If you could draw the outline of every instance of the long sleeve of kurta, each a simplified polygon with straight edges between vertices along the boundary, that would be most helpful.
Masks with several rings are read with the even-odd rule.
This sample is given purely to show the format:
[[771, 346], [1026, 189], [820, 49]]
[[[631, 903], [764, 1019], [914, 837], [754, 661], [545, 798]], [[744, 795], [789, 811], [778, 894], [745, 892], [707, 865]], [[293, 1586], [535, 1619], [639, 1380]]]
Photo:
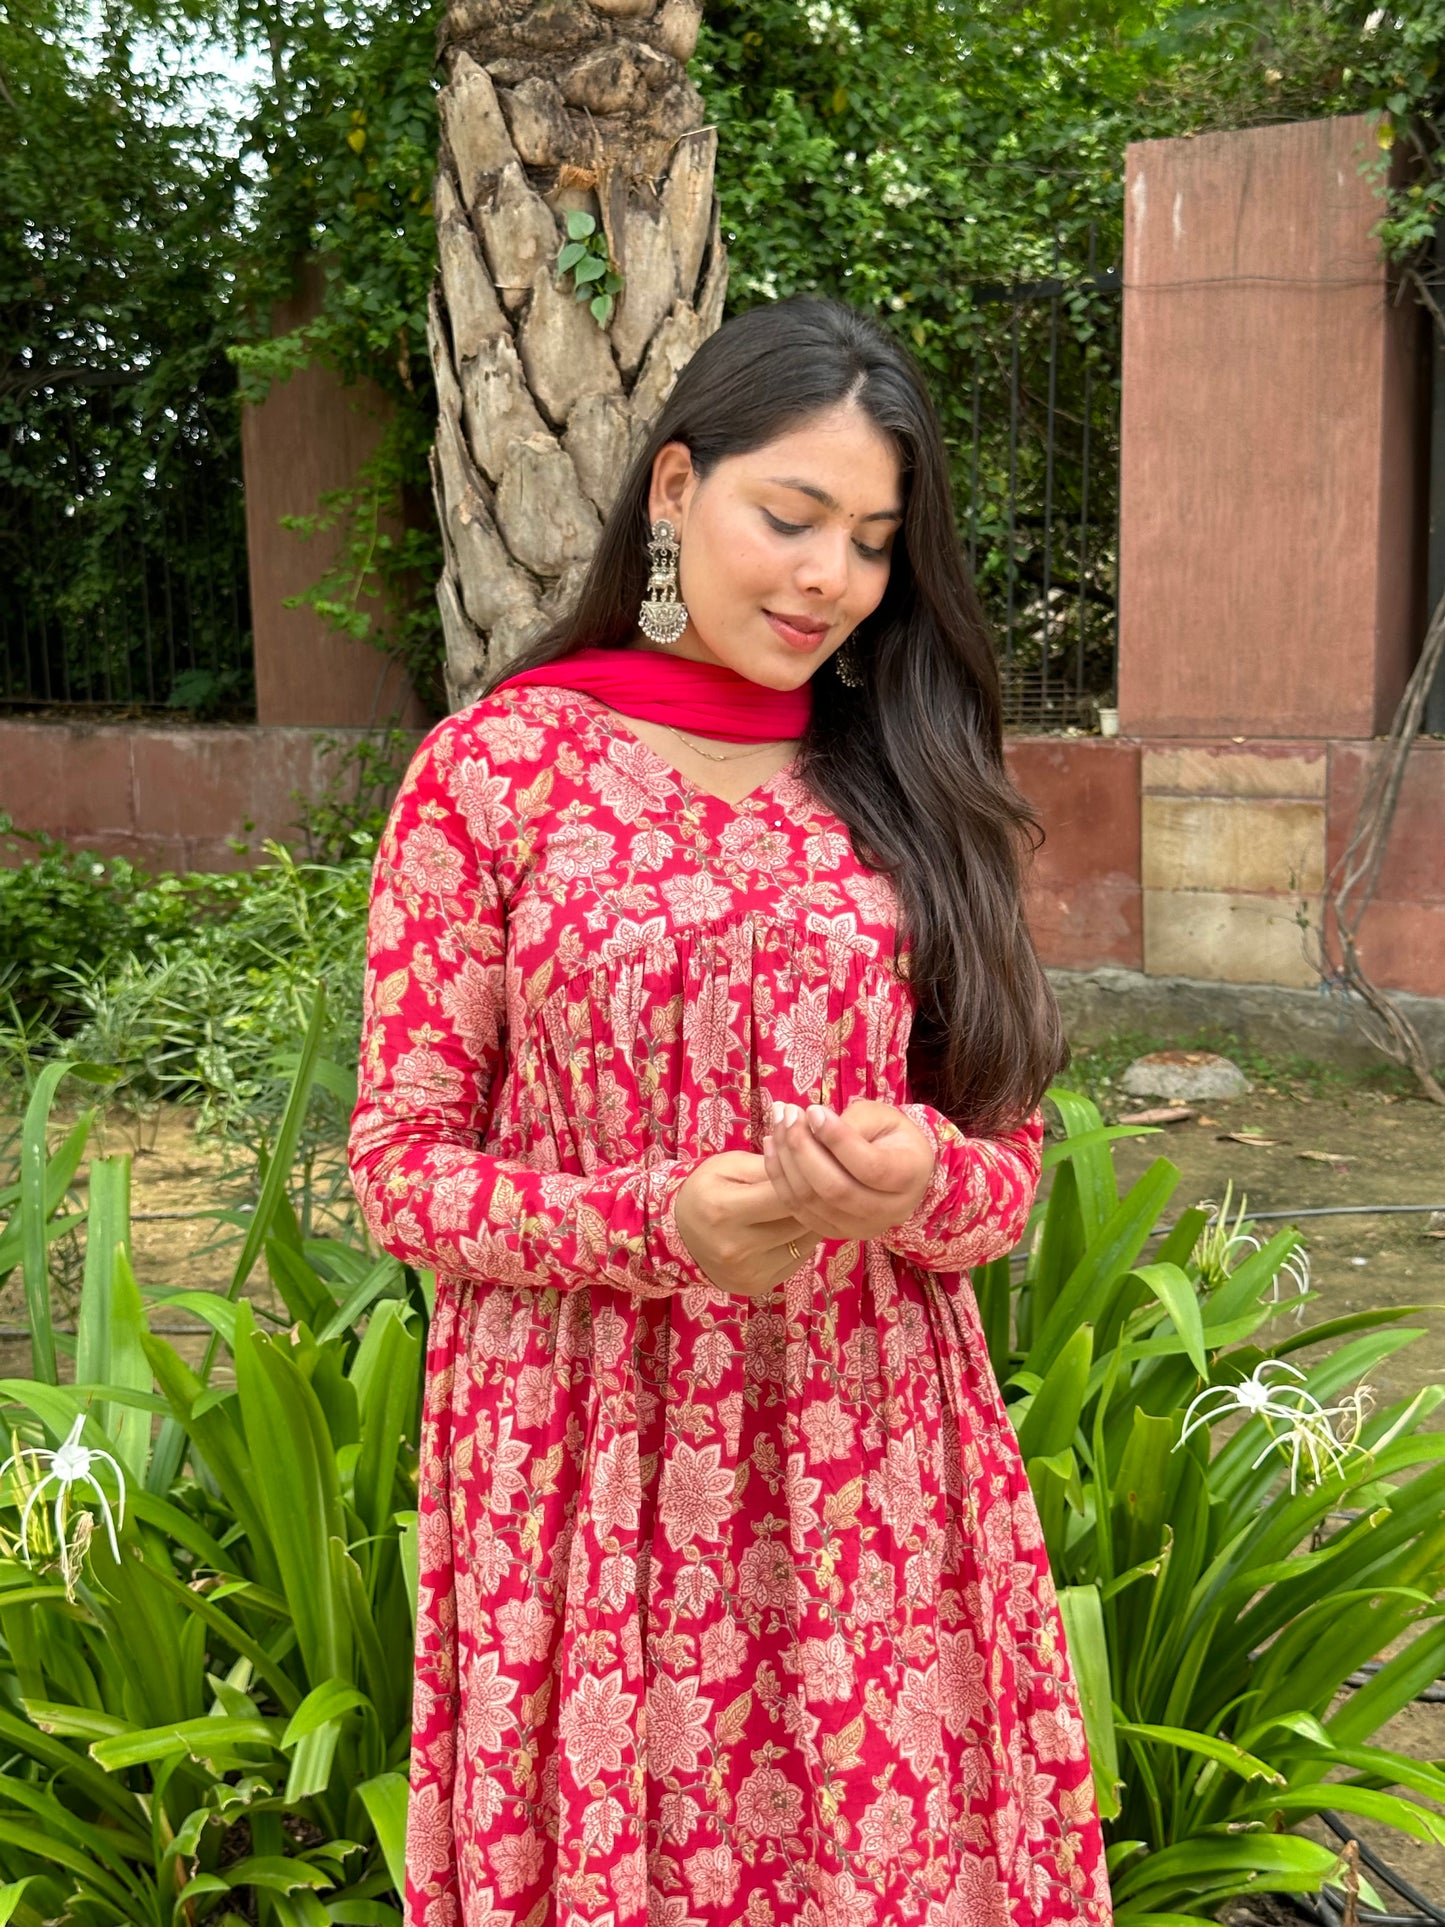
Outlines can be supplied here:
[[505, 993], [503, 893], [492, 842], [506, 789], [480, 759], [447, 757], [453, 739], [438, 730], [412, 764], [379, 848], [372, 888], [358, 1101], [351, 1126], [350, 1174], [368, 1226], [383, 1248], [405, 1262], [486, 1283], [571, 1289], [594, 1281], [652, 1297], [706, 1282], [675, 1229], [674, 1199], [697, 1159], [631, 1162], [577, 1176], [485, 1154], [482, 1145], [503, 1060]]
[[1011, 1251], [1023, 1236], [1040, 1175], [1043, 1124], [1037, 1112], [1013, 1133], [998, 1139], [972, 1137], [931, 1105], [904, 1104], [904, 1114], [922, 1129], [935, 1149], [935, 1168], [926, 1193], [911, 1218], [885, 1235], [884, 1243], [892, 1253], [932, 1272], [960, 1272]]

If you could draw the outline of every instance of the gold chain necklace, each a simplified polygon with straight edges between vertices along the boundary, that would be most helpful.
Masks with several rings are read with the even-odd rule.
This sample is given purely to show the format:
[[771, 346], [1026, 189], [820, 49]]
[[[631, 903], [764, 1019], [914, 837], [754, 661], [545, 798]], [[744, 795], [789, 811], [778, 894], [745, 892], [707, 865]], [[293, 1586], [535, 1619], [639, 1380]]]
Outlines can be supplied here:
[[690, 750], [704, 760], [714, 763], [727, 764], [744, 759], [765, 749], [776, 749], [785, 739], [776, 739], [772, 742], [753, 745], [747, 749], [729, 754], [720, 754], [702, 749], [675, 727], [664, 723], [662, 726], [675, 736]]

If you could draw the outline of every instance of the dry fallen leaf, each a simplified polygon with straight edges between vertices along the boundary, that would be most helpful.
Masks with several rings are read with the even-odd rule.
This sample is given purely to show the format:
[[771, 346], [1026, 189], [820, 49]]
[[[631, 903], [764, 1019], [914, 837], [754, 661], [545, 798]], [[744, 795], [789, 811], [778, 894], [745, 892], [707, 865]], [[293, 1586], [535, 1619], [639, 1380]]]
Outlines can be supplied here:
[[1273, 1148], [1284, 1141], [1271, 1139], [1247, 1132], [1229, 1132], [1219, 1134], [1216, 1141], [1237, 1143], [1242, 1145], [1264, 1148]]
[[1213, 1129], [1217, 1127], [1217, 1121], [1212, 1118], [1205, 1115], [1200, 1115], [1196, 1121], [1200, 1127]]
[[1342, 1168], [1350, 1162], [1353, 1154], [1339, 1154], [1326, 1151], [1312, 1150], [1305, 1150], [1296, 1154], [1299, 1158], [1328, 1164]]
[[1152, 1108], [1120, 1115], [1117, 1121], [1124, 1125], [1151, 1125], [1160, 1126], [1190, 1121], [1196, 1116], [1195, 1111], [1186, 1106]]

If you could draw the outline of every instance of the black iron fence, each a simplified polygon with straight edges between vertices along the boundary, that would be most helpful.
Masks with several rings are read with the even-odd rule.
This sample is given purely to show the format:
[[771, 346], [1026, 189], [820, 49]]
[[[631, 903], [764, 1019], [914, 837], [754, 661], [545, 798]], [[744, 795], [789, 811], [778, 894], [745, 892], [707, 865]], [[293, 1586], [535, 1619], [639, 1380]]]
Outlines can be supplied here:
[[1120, 348], [1122, 277], [1116, 269], [1100, 270], [1091, 234], [1085, 261], [1070, 275], [1056, 250], [1054, 274], [1038, 281], [975, 287], [972, 296], [979, 323], [973, 342], [967, 430], [955, 453], [970, 561], [998, 641], [1007, 726], [1018, 730], [1095, 729], [1100, 708], [1112, 706], [1117, 679]]
[[127, 372], [66, 371], [7, 398], [8, 449], [0, 436], [0, 707], [177, 707], [203, 714], [248, 712], [252, 679], [245, 526], [237, 412], [233, 396], [193, 393], [158, 402], [144, 381]]
[[[246, 714], [252, 686], [239, 417], [234, 395], [201, 390], [160, 405], [145, 382], [125, 373], [89, 372], [5, 400], [0, 416], [0, 707], [173, 706], [205, 713]], [[1093, 729], [1116, 684], [1120, 326], [1120, 276], [1097, 265], [1093, 235], [1071, 267], [1056, 248], [1052, 274], [1035, 281], [973, 286], [941, 386], [970, 560], [999, 646], [1007, 726], [1020, 730]]]

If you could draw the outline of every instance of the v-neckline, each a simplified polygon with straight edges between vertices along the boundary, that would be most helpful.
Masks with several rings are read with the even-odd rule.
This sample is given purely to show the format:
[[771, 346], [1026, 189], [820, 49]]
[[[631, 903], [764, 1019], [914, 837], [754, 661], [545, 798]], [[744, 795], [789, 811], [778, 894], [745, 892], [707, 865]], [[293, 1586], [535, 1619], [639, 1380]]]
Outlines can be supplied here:
[[800, 754], [796, 750], [788, 761], [736, 800], [726, 798], [697, 784], [635, 732], [624, 715], [587, 693], [568, 691], [574, 700], [582, 700], [593, 704], [615, 734], [622, 736], [649, 756], [684, 795], [718, 805], [736, 815], [747, 813], [747, 807], [764, 798], [779, 781], [796, 770]]

